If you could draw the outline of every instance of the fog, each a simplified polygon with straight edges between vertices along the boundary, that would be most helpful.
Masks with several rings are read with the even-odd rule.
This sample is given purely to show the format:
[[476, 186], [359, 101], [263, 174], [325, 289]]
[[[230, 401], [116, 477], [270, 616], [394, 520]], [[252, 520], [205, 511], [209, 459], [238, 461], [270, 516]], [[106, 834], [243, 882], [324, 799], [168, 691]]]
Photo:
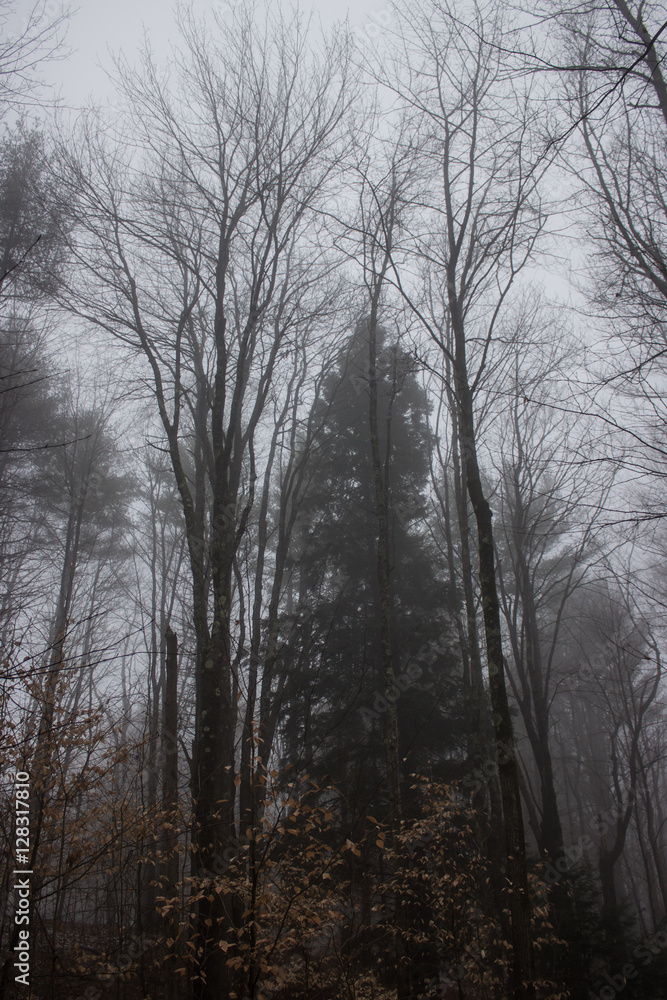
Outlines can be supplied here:
[[0, 999], [245, 1000], [537, 1000], [665, 997], [667, 949], [667, 717], [665, 713], [665, 327], [667, 308], [665, 8], [659, 4], [461, 3], [262, 4], [193, 2], [172, 10], [149, 0], [72, 10], [0, 0], [0, 581], [0, 815], [8, 849], [3, 856]]

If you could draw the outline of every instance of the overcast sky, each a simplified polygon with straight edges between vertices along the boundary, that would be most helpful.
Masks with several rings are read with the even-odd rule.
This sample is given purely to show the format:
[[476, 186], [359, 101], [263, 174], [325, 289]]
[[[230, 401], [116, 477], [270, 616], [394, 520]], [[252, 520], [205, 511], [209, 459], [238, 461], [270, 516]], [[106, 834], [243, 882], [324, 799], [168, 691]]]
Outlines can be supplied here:
[[[169, 51], [169, 41], [176, 38], [174, 4], [158, 0], [80, 0], [79, 8], [71, 20], [67, 38], [72, 52], [66, 60], [50, 68], [49, 75], [61, 85], [63, 99], [74, 106], [87, 102], [88, 97], [101, 101], [111, 92], [103, 67], [110, 68], [112, 63], [110, 54], [122, 50], [130, 59], [136, 51], [144, 30], [148, 33], [153, 50], [160, 56], [166, 56]], [[343, 0], [300, 0], [303, 11], [311, 10], [326, 24], [348, 16], [355, 31], [377, 38], [391, 17], [387, 0], [355, 0], [351, 4]], [[237, 0], [190, 0], [197, 14], [217, 10], [223, 17]], [[26, 0], [23, 10], [28, 11], [33, 4]], [[47, 6], [58, 9], [54, 1]]]

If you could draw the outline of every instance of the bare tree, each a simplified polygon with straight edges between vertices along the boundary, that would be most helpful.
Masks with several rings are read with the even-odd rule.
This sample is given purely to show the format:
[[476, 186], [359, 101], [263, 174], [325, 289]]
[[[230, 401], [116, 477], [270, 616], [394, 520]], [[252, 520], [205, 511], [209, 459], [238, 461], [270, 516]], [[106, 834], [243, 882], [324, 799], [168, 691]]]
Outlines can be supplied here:
[[[92, 409], [76, 398], [71, 389], [53, 423], [64, 429], [71, 445], [40, 453], [40, 479], [33, 482], [34, 522], [39, 544], [39, 572], [42, 589], [42, 605], [47, 605], [41, 622], [27, 620], [23, 610], [14, 627], [29, 630], [25, 645], [33, 650], [33, 669], [15, 668], [9, 673], [18, 716], [27, 721], [20, 731], [20, 743], [8, 733], [13, 758], [31, 774], [29, 868], [43, 871], [32, 883], [32, 906], [55, 890], [57, 910], [65, 879], [61, 866], [56, 873], [43, 874], [50, 866], [42, 862], [54, 850], [47, 840], [54, 837], [52, 808], [65, 789], [87, 707], [80, 702], [85, 673], [90, 671], [96, 641], [100, 641], [102, 605], [109, 586], [109, 552], [121, 557], [123, 549], [120, 540], [126, 524], [126, 507], [131, 481], [119, 467], [111, 429], [114, 402], [108, 398]], [[4, 993], [10, 963], [3, 967], [0, 991]], [[37, 628], [40, 623], [46, 641], [39, 651]], [[49, 582], [52, 587], [53, 601], [43, 601]], [[18, 927], [14, 925], [10, 945], [16, 944]], [[56, 930], [49, 941], [55, 954]], [[91, 753], [98, 740], [91, 738]], [[87, 773], [84, 762], [81, 778]]]
[[620, 909], [623, 893], [619, 886], [619, 862], [624, 853], [638, 797], [646, 794], [645, 780], [651, 759], [642, 760], [645, 741], [653, 724], [663, 672], [659, 637], [637, 602], [632, 579], [623, 579], [611, 577], [609, 585], [590, 588], [576, 638], [581, 663], [570, 685], [586, 709], [581, 719], [583, 741], [577, 741], [578, 753], [584, 769], [579, 791], [585, 795], [584, 831], [594, 842], [602, 896], [602, 917], [609, 944], [616, 947], [622, 939]]
[[[636, 476], [663, 479], [665, 462], [664, 433], [666, 418], [661, 391], [665, 354], [664, 324], [667, 281], [664, 136], [667, 119], [667, 90], [662, 69], [665, 41], [665, 10], [661, 4], [616, 0], [604, 6], [586, 2], [567, 9], [551, 2], [544, 9], [554, 29], [542, 35], [539, 65], [561, 81], [561, 113], [551, 140], [561, 146], [561, 163], [571, 176], [577, 208], [576, 234], [592, 252], [580, 288], [602, 329], [598, 356], [593, 364], [594, 347], [588, 334], [592, 368], [585, 406], [631, 441], [626, 460], [628, 470]], [[628, 517], [650, 522], [665, 515], [661, 494], [628, 500]]]
[[591, 445], [596, 431], [593, 420], [573, 419], [568, 410], [570, 388], [567, 381], [573, 358], [566, 334], [547, 322], [543, 330], [535, 308], [519, 312], [506, 335], [511, 345], [496, 418], [497, 440], [491, 452], [497, 454], [499, 525], [496, 533], [501, 601], [512, 658], [510, 681], [521, 713], [538, 774], [540, 823], [536, 835], [541, 854], [557, 861], [564, 849], [550, 738], [554, 698], [558, 688], [559, 645], [563, 623], [577, 591], [602, 556], [596, 538], [613, 481], [614, 469], [594, 461]]
[[[235, 563], [254, 503], [258, 455], [256, 438], [282, 358], [299, 344], [305, 328], [324, 319], [330, 294], [323, 251], [317, 248], [317, 208], [329, 182], [349, 100], [346, 43], [341, 35], [323, 43], [318, 65], [307, 53], [305, 29], [298, 16], [286, 23], [278, 15], [262, 27], [242, 8], [214, 43], [204, 27], [185, 15], [181, 23], [183, 47], [177, 62], [181, 88], [178, 98], [147, 57], [142, 75], [122, 67], [122, 86], [133, 108], [135, 155], [123, 163], [89, 131], [83, 164], [71, 159], [73, 183], [83, 191], [78, 242], [73, 250], [83, 281], [68, 292], [75, 310], [143, 355], [163, 427], [183, 509], [191, 570], [196, 641], [196, 728], [192, 767], [195, 807], [194, 870], [203, 887], [234, 831], [236, 696], [238, 688], [232, 637]], [[198, 997], [219, 997], [229, 986], [225, 956], [218, 944], [227, 929], [242, 920], [240, 901], [201, 891], [198, 908]]]
[[21, 111], [38, 103], [46, 86], [39, 74], [44, 63], [57, 58], [66, 58], [66, 53], [63, 49], [64, 33], [70, 13], [64, 8], [53, 18], [46, 0], [37, 0], [26, 11], [17, 0], [3, 0], [0, 4], [0, 23], [3, 39], [0, 43], [0, 121], [11, 111]]
[[[505, 74], [503, 64], [503, 28], [500, 18], [488, 19], [473, 5], [463, 14], [435, 1], [410, 12], [395, 7], [398, 24], [394, 66], [388, 58], [378, 68], [378, 76], [410, 114], [421, 116], [423, 127], [420, 154], [431, 167], [436, 199], [429, 197], [430, 210], [411, 223], [411, 230], [392, 256], [396, 266], [405, 252], [426, 261], [439, 277], [448, 318], [439, 325], [432, 323], [416, 301], [406, 271], [393, 270], [397, 283], [441, 351], [450, 358], [465, 484], [476, 519], [481, 594], [488, 669], [505, 827], [514, 961], [512, 990], [516, 998], [534, 996], [534, 970], [524, 834], [514, 737], [506, 687], [491, 509], [483, 484], [475, 415], [475, 394], [487, 360], [498, 317], [518, 273], [531, 256], [543, 223], [537, 191], [538, 174], [530, 162], [528, 132], [532, 113], [525, 94]], [[472, 330], [481, 343], [475, 374], [469, 369]], [[451, 323], [453, 351], [441, 334], [446, 322]]]

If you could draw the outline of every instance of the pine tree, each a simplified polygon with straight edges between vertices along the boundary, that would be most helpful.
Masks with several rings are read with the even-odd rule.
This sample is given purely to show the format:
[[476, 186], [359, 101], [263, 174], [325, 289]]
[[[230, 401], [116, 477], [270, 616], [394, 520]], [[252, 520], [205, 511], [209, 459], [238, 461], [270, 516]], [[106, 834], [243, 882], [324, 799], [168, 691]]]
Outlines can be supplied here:
[[[368, 325], [362, 321], [341, 353], [339, 364], [317, 405], [328, 414], [312, 452], [310, 484], [304, 501], [292, 556], [302, 604], [310, 610], [295, 647], [284, 651], [287, 678], [282, 724], [285, 763], [329, 779], [340, 789], [349, 824], [371, 807], [378, 812], [388, 808], [383, 740], [383, 716], [387, 709], [380, 672], [377, 546], [368, 409]], [[409, 773], [419, 770], [452, 775], [447, 764], [459, 734], [461, 703], [454, 690], [457, 667], [447, 585], [436, 564], [427, 534], [429, 449], [434, 445], [428, 426], [429, 401], [416, 379], [414, 361], [379, 329], [377, 351], [379, 438], [389, 491], [394, 671], [402, 789], [408, 793]]]

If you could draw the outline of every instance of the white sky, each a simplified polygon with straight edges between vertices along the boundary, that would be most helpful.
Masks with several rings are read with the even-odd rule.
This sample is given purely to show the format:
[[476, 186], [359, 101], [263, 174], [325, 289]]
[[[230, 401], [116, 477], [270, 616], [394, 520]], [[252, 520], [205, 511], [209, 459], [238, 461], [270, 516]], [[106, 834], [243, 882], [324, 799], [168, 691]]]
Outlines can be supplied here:
[[[169, 54], [169, 43], [177, 38], [173, 3], [162, 0], [79, 0], [79, 8], [70, 21], [67, 40], [72, 53], [67, 59], [48, 68], [48, 77], [61, 87], [62, 98], [69, 105], [80, 106], [89, 100], [102, 101], [110, 94], [110, 87], [104, 70], [112, 67], [111, 53], [122, 51], [132, 62], [145, 29], [148, 34], [153, 50], [159, 58]], [[305, 14], [310, 11], [326, 25], [349, 16], [350, 23], [356, 32], [379, 40], [382, 32], [391, 19], [387, 0], [320, 0], [300, 0]], [[224, 17], [238, 0], [189, 0], [196, 13], [201, 14], [214, 10]], [[17, 16], [26, 16], [35, 0], [17, 0]], [[59, 3], [47, 1], [47, 8], [58, 11]], [[77, 6], [76, 0], [72, 0], [72, 8]]]
[[[106, 73], [113, 70], [113, 56], [122, 51], [131, 63], [135, 61], [145, 31], [158, 62], [169, 59], [170, 44], [178, 41], [174, 0], [62, 0], [76, 9], [68, 25], [67, 42], [70, 52], [66, 59], [45, 66], [44, 77], [59, 93], [64, 106], [76, 109], [91, 102], [103, 104], [113, 100], [114, 89]], [[374, 42], [381, 51], [383, 34], [393, 25], [389, 0], [282, 0], [286, 9], [299, 2], [305, 14], [310, 12], [326, 26], [348, 17], [350, 25], [359, 39]], [[533, 276], [544, 283], [549, 293], [567, 301], [572, 291], [567, 279], [557, 273], [566, 270], [567, 263], [551, 261], [547, 270], [542, 263], [532, 268]], [[184, 6], [191, 5], [196, 14], [216, 13], [223, 19], [231, 14], [234, 5], [244, 0], [183, 0]], [[36, 0], [14, 0], [14, 14], [7, 27], [13, 34], [25, 21]], [[47, 16], [55, 16], [61, 8], [61, 0], [40, 0], [45, 4]], [[279, 0], [257, 0], [258, 7], [276, 5]], [[566, 253], [571, 255], [573, 247], [568, 247]]]

